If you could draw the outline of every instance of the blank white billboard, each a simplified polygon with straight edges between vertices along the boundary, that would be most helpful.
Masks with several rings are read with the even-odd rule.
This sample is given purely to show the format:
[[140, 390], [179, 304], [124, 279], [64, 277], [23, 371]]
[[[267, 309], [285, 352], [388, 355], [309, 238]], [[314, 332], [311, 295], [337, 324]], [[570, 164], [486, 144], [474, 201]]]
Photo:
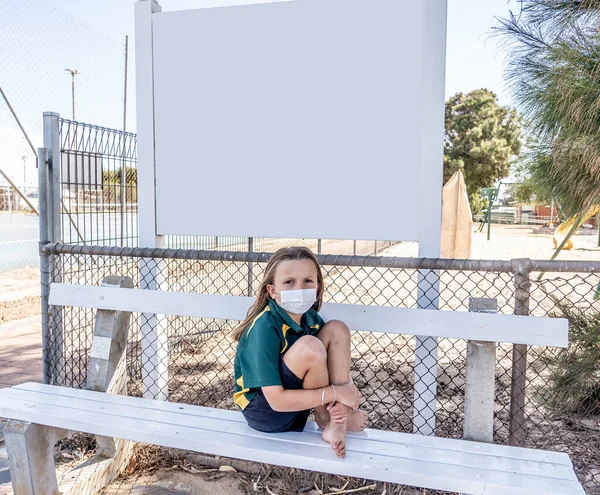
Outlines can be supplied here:
[[[423, 63], [430, 55], [424, 47], [424, 2], [393, 0], [301, 0], [159, 13], [152, 15], [154, 94], [154, 142], [156, 185], [156, 234], [178, 234], [265, 237], [418, 240], [419, 200], [424, 191], [421, 176], [422, 136], [429, 123], [423, 120], [422, 105], [427, 96], [423, 83]], [[442, 173], [442, 162], [433, 173]], [[443, 65], [438, 74], [443, 78]]]

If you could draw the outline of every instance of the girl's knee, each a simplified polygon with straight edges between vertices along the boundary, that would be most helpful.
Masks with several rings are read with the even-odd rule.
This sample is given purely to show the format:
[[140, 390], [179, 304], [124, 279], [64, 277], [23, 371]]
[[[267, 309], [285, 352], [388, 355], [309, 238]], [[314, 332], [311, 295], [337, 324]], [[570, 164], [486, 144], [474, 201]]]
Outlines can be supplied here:
[[350, 339], [350, 331], [347, 325], [343, 321], [337, 320], [329, 320], [326, 324], [321, 331], [324, 331], [338, 337]]
[[307, 335], [300, 338], [298, 340], [293, 346], [297, 352], [301, 353], [304, 359], [315, 360], [327, 360], [327, 352], [323, 343], [316, 337]]

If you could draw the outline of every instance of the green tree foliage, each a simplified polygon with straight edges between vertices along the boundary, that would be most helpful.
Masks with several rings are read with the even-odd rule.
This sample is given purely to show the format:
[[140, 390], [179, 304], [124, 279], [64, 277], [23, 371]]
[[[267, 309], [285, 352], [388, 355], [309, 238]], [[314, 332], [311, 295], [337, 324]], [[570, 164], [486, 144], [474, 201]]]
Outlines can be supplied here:
[[[104, 183], [113, 184], [121, 184], [121, 179], [122, 171], [120, 168], [117, 170], [107, 170], [103, 171], [103, 177]], [[133, 168], [126, 167], [126, 185], [131, 186], [137, 186], [137, 169]]]
[[585, 415], [600, 415], [600, 314], [596, 312], [585, 313], [574, 306], [563, 304], [559, 306], [560, 313], [553, 316], [569, 319], [569, 345], [567, 349], [562, 349], [556, 354], [544, 356], [543, 361], [550, 371], [547, 382], [539, 394], [545, 406], [556, 413], [575, 413]]
[[517, 184], [515, 188], [515, 199], [518, 203], [525, 204], [531, 202], [534, 196], [534, 192], [529, 181]]
[[506, 177], [509, 173], [511, 162], [519, 153], [521, 148], [521, 129], [520, 122], [515, 110], [499, 105], [495, 94], [487, 89], [479, 89], [466, 94], [458, 93], [446, 101], [445, 116], [444, 183], [458, 170], [462, 168], [472, 208], [475, 213], [480, 207], [479, 189], [485, 187], [492, 187], [497, 180]]
[[537, 200], [528, 181], [503, 186], [503, 205], [523, 204], [527, 204]]
[[[121, 200], [121, 182], [122, 170], [119, 168], [115, 170], [103, 170], [103, 187], [104, 201], [108, 203], [114, 203]], [[137, 169], [126, 167], [125, 174], [126, 178], [125, 187], [125, 200], [128, 202], [138, 202], [137, 189]]]
[[600, 203], [600, 93], [600, 38], [597, 33], [600, 22], [600, 0], [522, 0], [519, 11], [500, 21], [497, 31], [506, 44], [509, 63], [507, 73], [517, 104], [531, 125], [527, 127], [535, 140], [526, 156], [525, 165], [537, 197], [555, 197], [568, 216], [586, 210], [591, 206]]

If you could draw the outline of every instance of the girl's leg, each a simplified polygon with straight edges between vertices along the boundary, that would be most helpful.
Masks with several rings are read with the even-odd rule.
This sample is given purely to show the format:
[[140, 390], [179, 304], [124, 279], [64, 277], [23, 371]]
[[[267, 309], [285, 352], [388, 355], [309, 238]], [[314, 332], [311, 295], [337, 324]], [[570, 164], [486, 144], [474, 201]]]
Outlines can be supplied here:
[[[319, 389], [329, 385], [328, 358], [327, 352], [325, 346], [318, 338], [310, 336], [305, 336], [298, 339], [286, 353], [283, 359], [287, 367], [299, 378], [303, 380], [303, 389]], [[342, 458], [345, 454], [345, 440], [346, 424], [334, 424], [323, 430], [323, 437], [327, 442], [331, 444], [332, 449]], [[316, 416], [321, 416], [328, 415], [326, 407], [318, 406], [315, 410]]]
[[[350, 332], [346, 324], [337, 320], [331, 320], [320, 330], [317, 336], [319, 340], [323, 343], [327, 353], [327, 368], [329, 372], [329, 383], [335, 385], [348, 383], [351, 379], [350, 373], [351, 361], [351, 337]], [[364, 411], [351, 411], [348, 407], [348, 415], [347, 428], [352, 431], [362, 431], [367, 425], [368, 417]], [[317, 422], [322, 429], [329, 423], [330, 419], [327, 410], [316, 411]]]
[[350, 332], [345, 323], [337, 320], [331, 320], [319, 331], [317, 337], [323, 344], [327, 354], [327, 367], [329, 371], [329, 375], [330, 383], [334, 385], [345, 384], [350, 381], [351, 351], [351, 345]]

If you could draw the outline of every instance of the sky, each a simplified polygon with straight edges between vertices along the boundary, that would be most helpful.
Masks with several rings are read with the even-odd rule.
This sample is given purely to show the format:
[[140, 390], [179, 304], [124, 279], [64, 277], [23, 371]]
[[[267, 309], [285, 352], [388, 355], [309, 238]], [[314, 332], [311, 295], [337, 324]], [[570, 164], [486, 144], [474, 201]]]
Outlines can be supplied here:
[[[0, 5], [0, 84], [20, 118], [35, 147], [42, 146], [42, 111], [56, 111], [66, 118], [72, 118], [71, 89], [71, 76], [64, 68], [76, 68], [82, 72], [75, 77], [76, 97], [76, 120], [112, 128], [123, 129], [125, 35], [129, 35], [129, 59], [126, 130], [135, 132], [135, 69], [134, 2], [130, 0], [1, 0]], [[503, 80], [503, 66], [504, 54], [490, 34], [497, 18], [507, 16], [510, 9], [518, 10], [517, 0], [448, 0], [448, 23], [446, 75], [446, 97], [484, 87], [495, 91], [501, 104], [510, 105], [512, 100]], [[34, 157], [4, 102], [0, 101], [0, 152], [4, 159], [2, 164], [19, 183], [23, 182], [23, 162], [27, 183], [35, 181]], [[158, 0], [164, 11], [219, 5], [232, 0]]]
[[[501, 103], [510, 105], [511, 101], [502, 81], [503, 55], [497, 43], [490, 35], [496, 17], [507, 16], [510, 8], [514, 11], [519, 8], [516, 0], [448, 0], [448, 23], [446, 93], [447, 97], [459, 91], [465, 92], [482, 87], [487, 87], [497, 92]], [[133, 38], [133, 2], [126, 0], [104, 0], [100, 2], [88, 0], [53, 0], [57, 6], [104, 32], [116, 40], [123, 40], [126, 34]], [[217, 5], [224, 2], [217, 0], [160, 0], [163, 11], [174, 10], [191, 9], [201, 5]]]

